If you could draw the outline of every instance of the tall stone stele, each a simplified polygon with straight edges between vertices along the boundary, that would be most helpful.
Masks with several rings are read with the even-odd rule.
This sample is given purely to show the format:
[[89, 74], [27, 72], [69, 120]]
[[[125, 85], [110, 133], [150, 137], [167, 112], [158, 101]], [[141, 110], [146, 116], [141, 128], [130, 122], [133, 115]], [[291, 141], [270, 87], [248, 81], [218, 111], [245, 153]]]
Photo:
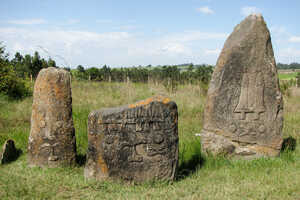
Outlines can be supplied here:
[[84, 172], [85, 178], [94, 178], [99, 180], [112, 179], [120, 179], [128, 181], [139, 182], [154, 180], [173, 180], [177, 169], [178, 157], [178, 116], [176, 103], [167, 98], [159, 97], [155, 97], [133, 104], [115, 108], [107, 108], [91, 112], [88, 119], [88, 143], [87, 160]]
[[279, 155], [282, 143], [283, 109], [283, 103], [282, 96], [280, 91], [275, 60], [269, 31], [263, 18], [260, 14], [252, 14], [235, 27], [233, 32], [226, 41], [215, 68], [209, 88], [204, 114], [204, 127], [201, 133], [201, 137], [202, 151], [214, 154], [226, 154], [236, 157], [242, 157], [248, 159], [265, 156], [270, 157]]
[[28, 144], [28, 160], [30, 166], [50, 167], [65, 166], [69, 166], [75, 164], [76, 151], [75, 130], [73, 125], [72, 112], [72, 102], [70, 80], [70, 73], [62, 69], [50, 67], [40, 71], [36, 80], [34, 88], [31, 122], [31, 129]]

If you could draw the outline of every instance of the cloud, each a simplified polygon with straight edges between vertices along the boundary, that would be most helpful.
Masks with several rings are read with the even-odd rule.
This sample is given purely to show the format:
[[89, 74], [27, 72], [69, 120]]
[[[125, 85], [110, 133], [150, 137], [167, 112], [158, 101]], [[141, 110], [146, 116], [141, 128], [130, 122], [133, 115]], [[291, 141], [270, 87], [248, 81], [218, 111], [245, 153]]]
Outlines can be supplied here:
[[285, 48], [283, 48], [279, 49], [277, 55], [278, 53], [278, 57], [277, 62], [286, 63], [299, 62], [300, 53], [300, 49], [289, 47]]
[[243, 16], [247, 16], [251, 14], [256, 14], [261, 13], [261, 10], [259, 8], [252, 6], [246, 6], [241, 9], [241, 13]]
[[218, 55], [222, 52], [221, 51], [220, 49], [208, 49], [203, 52], [207, 55]]
[[81, 63], [83, 58], [93, 55], [94, 59], [100, 57], [96, 55], [102, 52], [106, 56], [105, 50], [113, 55], [112, 49], [117, 52], [119, 48], [122, 49], [127, 48], [127, 40], [131, 37], [129, 33], [125, 32], [115, 32], [99, 33], [84, 31], [51, 30], [42, 30], [36, 29], [34, 30], [22, 28], [0, 28], [0, 35], [11, 55], [14, 55], [15, 51], [19, 51], [23, 54], [29, 53], [31, 54], [35, 51], [40, 51], [45, 58], [53, 57], [60, 63], [64, 65], [65, 63], [57, 55], [64, 57], [70, 63]]
[[225, 38], [229, 35], [226, 33], [217, 33], [211, 32], [193, 31], [183, 31], [185, 32], [167, 35], [167, 37], [165, 37], [165, 40], [172, 41], [189, 42], [203, 40], [210, 40], [208, 39], [220, 40], [227, 39]]
[[[75, 67], [80, 64], [90, 67], [95, 66], [101, 66], [105, 64], [112, 66], [125, 66], [154, 64], [178, 64], [187, 62], [202, 63], [206, 63], [210, 64], [215, 63], [216, 56], [213, 53], [214, 49], [220, 48], [227, 36], [226, 33], [205, 32], [197, 30], [185, 31], [174, 33], [153, 34], [151, 37], [147, 34], [124, 31], [107, 32], [97, 33], [99, 32], [59, 29], [51, 29], [7, 27], [2, 27], [0, 30], [0, 37], [6, 46], [9, 53], [13, 56], [17, 50], [22, 54], [32, 54], [37, 51], [45, 58], [53, 57], [59, 65]], [[204, 53], [203, 47], [213, 49]], [[207, 52], [210, 56], [206, 56]]]
[[183, 44], [177, 43], [170, 43], [166, 44], [157, 52], [162, 53], [159, 51], [165, 52], [177, 54], [190, 54], [191, 52], [191, 50]]
[[6, 22], [10, 24], [21, 25], [30, 25], [45, 24], [46, 22], [46, 20], [42, 19], [23, 19], [19, 20], [10, 20]]
[[292, 36], [289, 38], [289, 42], [296, 43], [300, 43], [300, 36]]
[[205, 14], [214, 14], [215, 12], [207, 6], [202, 7], [198, 8], [197, 7], [197, 11], [202, 13]]

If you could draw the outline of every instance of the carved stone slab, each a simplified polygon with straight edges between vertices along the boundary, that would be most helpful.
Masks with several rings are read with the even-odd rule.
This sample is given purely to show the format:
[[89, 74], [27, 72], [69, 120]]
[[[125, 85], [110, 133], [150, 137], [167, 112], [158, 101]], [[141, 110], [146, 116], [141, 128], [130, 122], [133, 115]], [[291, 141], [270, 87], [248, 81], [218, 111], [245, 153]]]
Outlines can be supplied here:
[[178, 159], [178, 116], [176, 103], [171, 101], [167, 98], [159, 97], [154, 97], [137, 103], [116, 108], [111, 108], [103, 109], [91, 112], [88, 119], [88, 142], [87, 161], [84, 172], [85, 178], [95, 178], [99, 180], [103, 180], [109, 178], [116, 179], [120, 179], [137, 182], [141, 182], [151, 180], [173, 180], [176, 172]]
[[215, 154], [230, 154], [236, 156], [242, 156], [246, 158], [253, 158], [263, 156], [277, 156], [280, 151], [282, 142], [283, 110], [283, 105], [282, 96], [280, 92], [275, 61], [271, 41], [270, 34], [262, 15], [250, 15], [237, 26], [227, 40], [220, 55], [210, 83], [204, 117], [204, 127], [201, 133], [201, 141], [203, 151]]
[[30, 166], [44, 166], [53, 167], [65, 165], [71, 165], [75, 164], [76, 146], [75, 133], [72, 116], [72, 103], [70, 81], [70, 73], [64, 70], [51, 67], [50, 68], [44, 69], [40, 71], [36, 80], [34, 88], [31, 122], [31, 130], [28, 143], [28, 160]]
[[3, 146], [2, 151], [1, 153], [0, 151], [0, 164], [4, 164], [14, 160], [17, 158], [18, 154], [18, 152], [16, 148], [15, 149], [15, 144], [13, 140], [10, 139], [6, 141]]

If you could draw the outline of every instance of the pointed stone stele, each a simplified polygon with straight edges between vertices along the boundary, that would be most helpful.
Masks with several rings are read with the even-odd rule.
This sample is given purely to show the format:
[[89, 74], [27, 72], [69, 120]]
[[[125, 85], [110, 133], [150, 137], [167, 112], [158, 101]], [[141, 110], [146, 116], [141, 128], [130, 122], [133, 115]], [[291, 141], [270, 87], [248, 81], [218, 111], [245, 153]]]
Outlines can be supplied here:
[[40, 71], [36, 80], [34, 88], [31, 122], [31, 129], [28, 144], [28, 160], [30, 166], [50, 167], [65, 166], [75, 165], [76, 150], [75, 131], [73, 124], [72, 113], [72, 102], [70, 80], [70, 73], [62, 69], [50, 67]]
[[128, 181], [139, 182], [154, 180], [173, 180], [177, 169], [178, 155], [178, 116], [176, 103], [167, 98], [159, 97], [154, 97], [130, 105], [114, 108], [107, 108], [91, 112], [88, 118], [88, 141], [87, 160], [84, 172], [85, 178], [95, 178], [99, 180], [112, 179], [120, 179]]
[[204, 114], [204, 125], [201, 135], [201, 143], [203, 152], [209, 152], [214, 155], [221, 154], [250, 159], [265, 156], [270, 157], [279, 155], [282, 143], [283, 109], [283, 103], [280, 91], [275, 60], [269, 31], [263, 18], [260, 14], [254, 14], [249, 16], [236, 26], [233, 32], [226, 41], [215, 68], [209, 88]]
[[15, 146], [15, 142], [12, 140], [10, 139], [6, 141], [3, 146], [2, 151], [1, 153], [0, 151], [0, 164], [3, 164], [8, 163], [14, 160], [18, 157], [18, 152]]

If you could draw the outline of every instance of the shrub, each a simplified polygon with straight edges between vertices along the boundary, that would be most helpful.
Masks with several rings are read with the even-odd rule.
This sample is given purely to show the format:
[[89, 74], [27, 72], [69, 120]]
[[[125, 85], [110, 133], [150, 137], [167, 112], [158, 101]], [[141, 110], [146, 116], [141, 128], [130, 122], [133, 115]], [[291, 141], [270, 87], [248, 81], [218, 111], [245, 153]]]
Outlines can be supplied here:
[[7, 63], [1, 62], [0, 65], [0, 93], [4, 94], [10, 97], [10, 98], [17, 99], [24, 98], [24, 97], [32, 95], [32, 91], [29, 82], [21, 79], [18, 77], [12, 66], [5, 64]]
[[289, 97], [291, 95], [291, 91], [292, 83], [291, 81], [281, 80], [280, 83], [280, 87], [281, 93], [285, 96]]

